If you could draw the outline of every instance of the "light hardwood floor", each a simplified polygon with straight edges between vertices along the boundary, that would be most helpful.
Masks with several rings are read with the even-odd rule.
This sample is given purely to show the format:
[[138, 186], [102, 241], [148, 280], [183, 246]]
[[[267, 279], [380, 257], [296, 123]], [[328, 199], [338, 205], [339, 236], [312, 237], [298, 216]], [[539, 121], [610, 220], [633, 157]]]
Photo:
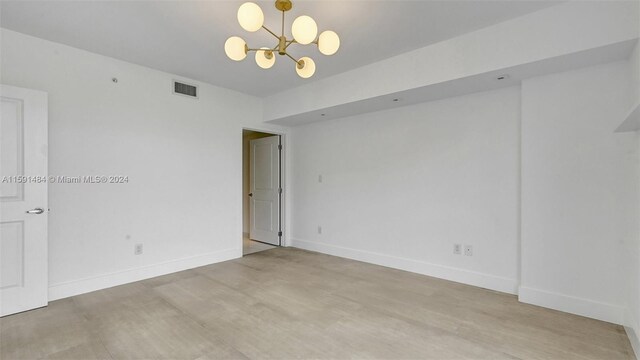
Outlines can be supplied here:
[[243, 236], [243, 255], [247, 255], [258, 252], [273, 249], [277, 247], [272, 245], [271, 245], [251, 240], [247, 236]]
[[329, 359], [361, 358], [398, 359], [633, 359], [632, 350], [622, 327], [615, 325], [520, 303], [513, 296], [406, 272], [291, 248], [280, 248], [252, 254], [243, 258], [52, 302], [50, 306], [0, 319], [0, 356], [1, 360], [46, 358], [65, 359], [208, 359], [247, 358], [296, 359], [300, 358]]

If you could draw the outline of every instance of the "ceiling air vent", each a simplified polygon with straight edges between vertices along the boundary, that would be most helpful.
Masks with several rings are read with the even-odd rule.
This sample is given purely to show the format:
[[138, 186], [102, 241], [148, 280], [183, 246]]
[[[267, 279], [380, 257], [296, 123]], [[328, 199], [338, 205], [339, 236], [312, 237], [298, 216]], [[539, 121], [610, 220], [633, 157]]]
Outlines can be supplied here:
[[177, 94], [190, 97], [193, 98], [198, 98], [197, 86], [187, 84], [173, 80], [173, 90], [174, 94]]

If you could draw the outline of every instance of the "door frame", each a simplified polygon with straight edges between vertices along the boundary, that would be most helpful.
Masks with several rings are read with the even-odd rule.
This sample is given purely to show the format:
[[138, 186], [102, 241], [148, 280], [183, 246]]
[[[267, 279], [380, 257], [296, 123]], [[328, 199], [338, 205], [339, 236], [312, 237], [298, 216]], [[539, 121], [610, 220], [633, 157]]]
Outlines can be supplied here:
[[[289, 226], [289, 214], [288, 209], [289, 189], [287, 185], [289, 175], [287, 170], [288, 168], [289, 157], [287, 155], [288, 149], [287, 136], [287, 132], [267, 128], [242, 126], [239, 136], [242, 140], [242, 133], [244, 130], [260, 132], [274, 135], [275, 136], [280, 136], [280, 143], [282, 147], [280, 163], [280, 182], [283, 190], [280, 199], [280, 226], [283, 234], [280, 240], [280, 247], [286, 247], [291, 246]], [[243, 218], [244, 189], [240, 185], [240, 220]], [[241, 220], [239, 227], [239, 238], [240, 252], [242, 255], [243, 235], [243, 221]], [[243, 175], [241, 167], [240, 180], [240, 184], [242, 184]], [[240, 154], [244, 151], [242, 141], [241, 141], [240, 146], [242, 150]], [[241, 158], [240, 163], [243, 163]]]

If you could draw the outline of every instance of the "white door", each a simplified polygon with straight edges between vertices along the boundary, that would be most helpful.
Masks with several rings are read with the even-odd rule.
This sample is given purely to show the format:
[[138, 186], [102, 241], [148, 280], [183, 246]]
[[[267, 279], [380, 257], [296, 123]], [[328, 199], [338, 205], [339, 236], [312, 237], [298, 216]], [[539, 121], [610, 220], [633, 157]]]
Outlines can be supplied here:
[[280, 245], [280, 175], [280, 136], [273, 136], [250, 141], [250, 238], [259, 241], [275, 245]]
[[4, 85], [0, 85], [0, 259], [0, 316], [11, 314], [48, 305], [48, 260], [47, 237], [48, 208], [47, 189], [47, 149], [48, 126], [47, 93]]

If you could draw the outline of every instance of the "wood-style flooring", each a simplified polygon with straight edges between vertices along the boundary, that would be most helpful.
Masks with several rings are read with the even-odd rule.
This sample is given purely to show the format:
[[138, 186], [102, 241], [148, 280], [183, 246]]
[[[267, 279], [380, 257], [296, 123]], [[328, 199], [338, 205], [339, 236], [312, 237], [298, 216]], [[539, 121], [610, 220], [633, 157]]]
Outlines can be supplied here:
[[253, 254], [242, 258], [52, 302], [49, 307], [0, 318], [0, 359], [251, 359], [634, 359], [630, 344], [621, 326], [520, 303], [513, 296], [411, 273], [292, 248], [278, 248]]
[[262, 251], [268, 250], [276, 248], [276, 246], [271, 245], [255, 241], [252, 240], [247, 237], [243, 237], [243, 255], [247, 255]]

